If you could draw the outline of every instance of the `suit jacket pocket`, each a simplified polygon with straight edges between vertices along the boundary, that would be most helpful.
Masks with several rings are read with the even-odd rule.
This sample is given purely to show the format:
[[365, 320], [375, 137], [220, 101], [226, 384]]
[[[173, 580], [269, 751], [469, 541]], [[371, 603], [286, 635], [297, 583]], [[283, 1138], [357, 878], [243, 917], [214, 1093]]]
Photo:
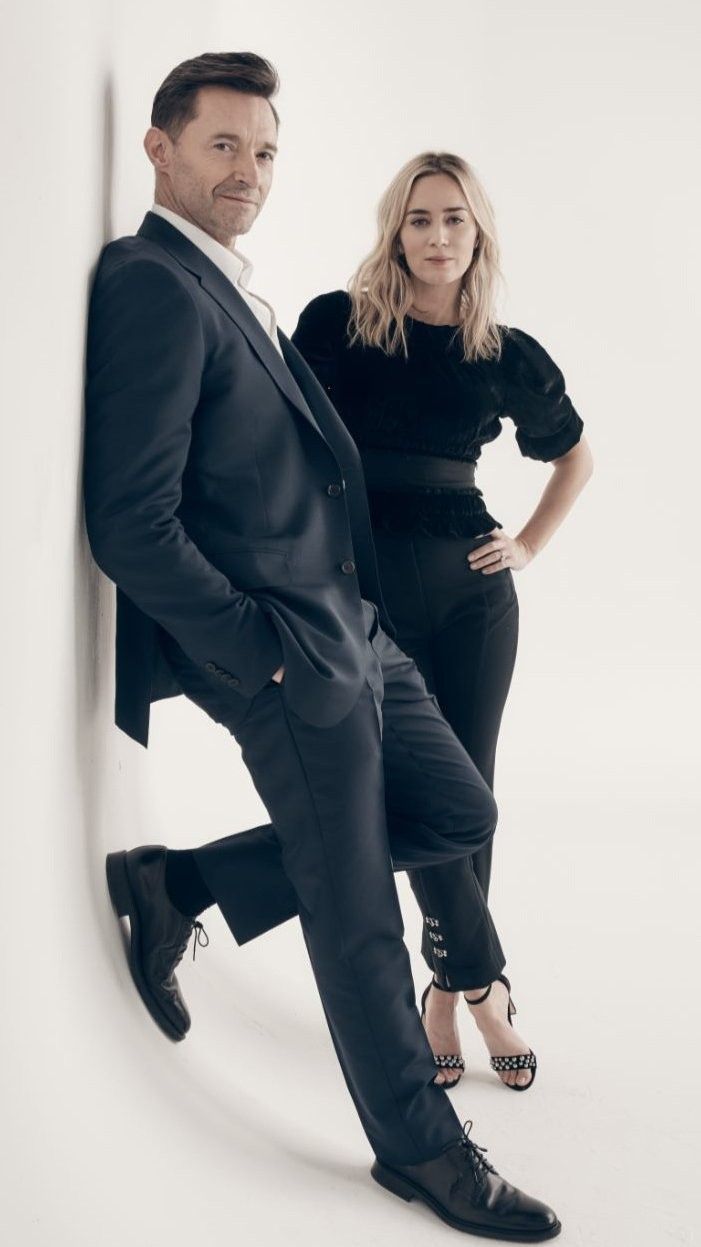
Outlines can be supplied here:
[[234, 586], [242, 590], [280, 586], [290, 583], [292, 577], [288, 552], [282, 549], [262, 548], [251, 547], [246, 549], [228, 551], [226, 557], [226, 573]]

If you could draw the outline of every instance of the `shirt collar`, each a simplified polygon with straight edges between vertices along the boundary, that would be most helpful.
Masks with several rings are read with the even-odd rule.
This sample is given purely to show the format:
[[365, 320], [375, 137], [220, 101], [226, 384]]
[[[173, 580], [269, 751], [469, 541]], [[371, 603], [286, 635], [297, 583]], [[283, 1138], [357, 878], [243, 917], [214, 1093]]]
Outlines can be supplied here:
[[179, 230], [195, 245], [207, 255], [210, 260], [221, 269], [234, 284], [247, 288], [252, 272], [252, 263], [246, 256], [233, 246], [224, 246], [204, 230], [163, 205], [153, 203], [150, 210], [163, 218]]

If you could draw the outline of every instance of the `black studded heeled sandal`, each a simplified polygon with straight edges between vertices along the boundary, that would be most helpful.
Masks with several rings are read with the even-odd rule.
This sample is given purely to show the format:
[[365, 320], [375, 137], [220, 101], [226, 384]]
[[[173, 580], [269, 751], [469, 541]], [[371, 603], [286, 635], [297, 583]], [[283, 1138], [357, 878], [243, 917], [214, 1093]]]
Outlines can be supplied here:
[[[505, 1056], [490, 1056], [490, 1065], [497, 1073], [511, 1070], [530, 1069], [532, 1073], [529, 1083], [521, 1085], [516, 1083], [512, 1084], [501, 1082], [509, 1089], [517, 1091], [525, 1091], [531, 1087], [536, 1076], [537, 1062], [535, 1054], [530, 1048], [528, 1053]], [[496, 977], [506, 986], [509, 993], [507, 1008], [507, 1018], [509, 1023], [513, 1028], [512, 1017], [517, 1011], [511, 997], [511, 985], [506, 975], [500, 974]], [[492, 983], [490, 983], [486, 990], [479, 998], [472, 1000], [465, 999], [469, 1005], [477, 1005], [486, 1000], [491, 991]]]
[[[435, 1084], [447, 1089], [451, 1089], [457, 1085], [465, 1069], [465, 1063], [463, 1057], [459, 1054], [434, 1054], [434, 1061], [439, 1068], [459, 1069], [461, 1072], [458, 1077], [449, 1081], [445, 1080], [442, 1084]], [[421, 1022], [424, 1023], [426, 999], [432, 986], [443, 991], [452, 990], [441, 986], [434, 978], [428, 984], [421, 998]]]

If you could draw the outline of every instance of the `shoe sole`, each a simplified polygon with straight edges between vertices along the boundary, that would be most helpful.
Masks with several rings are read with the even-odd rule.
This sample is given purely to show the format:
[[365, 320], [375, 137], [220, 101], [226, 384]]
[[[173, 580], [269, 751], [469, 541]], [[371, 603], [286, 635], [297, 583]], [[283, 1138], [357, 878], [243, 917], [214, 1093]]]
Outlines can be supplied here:
[[173, 1041], [180, 1041], [185, 1038], [186, 1031], [180, 1030], [163, 1012], [151, 991], [141, 968], [140, 957], [140, 937], [141, 931], [139, 910], [129, 880], [126, 851], [107, 854], [106, 869], [108, 889], [113, 908], [119, 918], [128, 917], [130, 924], [130, 937], [127, 959], [132, 979], [143, 1002], [152, 1018], [163, 1032]]
[[479, 1236], [518, 1242], [540, 1242], [556, 1237], [560, 1232], [562, 1227], [559, 1221], [545, 1231], [510, 1231], [506, 1228], [490, 1228], [477, 1223], [473, 1226], [453, 1216], [422, 1187], [396, 1172], [376, 1159], [371, 1168], [371, 1175], [377, 1183], [393, 1194], [408, 1202], [416, 1198], [425, 1203], [441, 1219], [452, 1227], [461, 1231]]

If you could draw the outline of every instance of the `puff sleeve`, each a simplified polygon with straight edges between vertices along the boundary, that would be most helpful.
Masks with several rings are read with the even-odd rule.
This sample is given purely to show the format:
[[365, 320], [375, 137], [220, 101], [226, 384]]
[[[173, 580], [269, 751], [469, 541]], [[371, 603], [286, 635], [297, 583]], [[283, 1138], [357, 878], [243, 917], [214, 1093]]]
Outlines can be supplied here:
[[343, 347], [346, 324], [350, 311], [350, 298], [345, 291], [340, 290], [316, 296], [303, 309], [290, 339], [299, 351], [333, 401], [337, 389], [339, 356]]
[[563, 455], [579, 441], [583, 430], [583, 423], [566, 392], [563, 374], [542, 346], [531, 336], [519, 329], [506, 328], [502, 347], [501, 368], [503, 387], [503, 409], [500, 414], [513, 420], [516, 427], [515, 438], [522, 455], [546, 462]]

